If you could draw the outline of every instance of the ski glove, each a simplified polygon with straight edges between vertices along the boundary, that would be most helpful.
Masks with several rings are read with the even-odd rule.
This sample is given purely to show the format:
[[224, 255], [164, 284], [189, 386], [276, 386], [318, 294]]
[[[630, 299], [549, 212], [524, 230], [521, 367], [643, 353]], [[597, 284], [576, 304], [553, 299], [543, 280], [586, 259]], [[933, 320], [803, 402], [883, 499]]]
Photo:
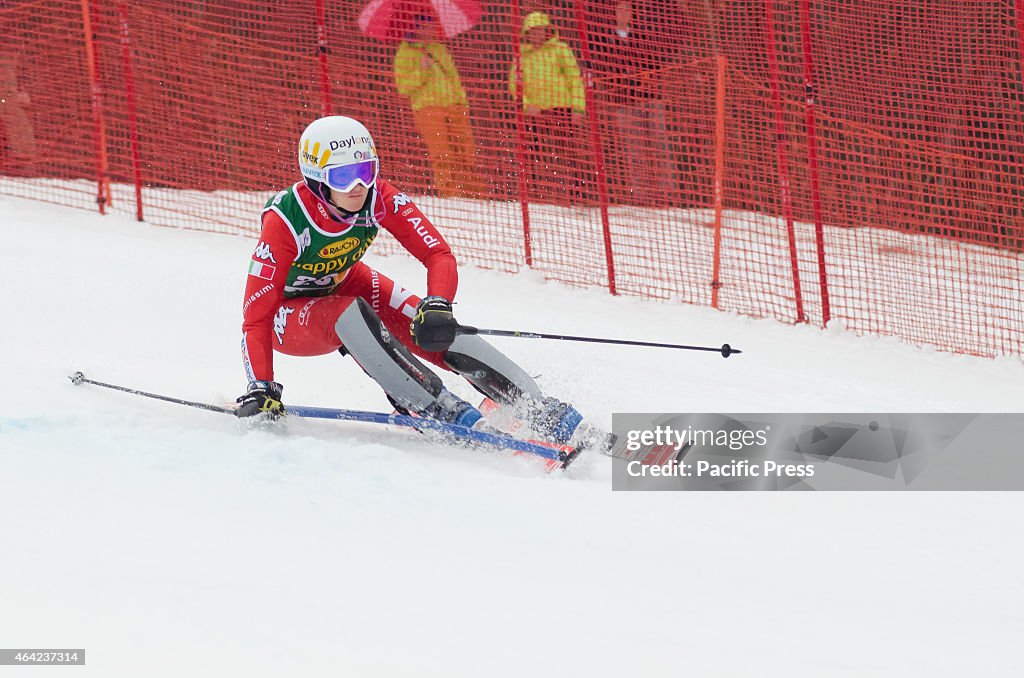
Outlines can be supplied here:
[[410, 328], [414, 343], [423, 350], [432, 352], [443, 351], [447, 350], [456, 338], [458, 325], [453, 316], [451, 303], [445, 298], [438, 296], [429, 296], [422, 299], [416, 308]]
[[272, 420], [285, 415], [285, 409], [281, 399], [283, 386], [277, 382], [263, 381], [255, 381], [250, 383], [246, 394], [236, 400], [239, 404], [236, 413], [238, 417], [249, 417], [266, 413]]

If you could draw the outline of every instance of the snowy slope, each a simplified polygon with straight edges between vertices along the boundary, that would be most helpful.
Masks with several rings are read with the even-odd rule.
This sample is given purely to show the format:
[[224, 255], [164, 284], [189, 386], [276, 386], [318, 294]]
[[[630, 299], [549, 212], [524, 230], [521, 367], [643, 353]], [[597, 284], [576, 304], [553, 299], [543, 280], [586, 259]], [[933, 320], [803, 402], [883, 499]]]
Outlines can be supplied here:
[[[292, 421], [287, 436], [242, 431], [228, 418], [66, 382], [76, 368], [94, 378], [211, 402], [228, 402], [244, 389], [238, 346], [242, 291], [252, 240], [162, 228], [0, 197], [0, 265], [5, 289], [0, 432], [0, 645], [7, 647], [86, 647], [87, 667], [63, 670], [89, 676], [564, 676], [568, 675], [903, 676], [1017, 675], [1013, 641], [1024, 629], [1019, 569], [1023, 500], [1015, 493], [612, 494], [607, 459], [584, 458], [571, 475], [547, 476], [526, 461], [430, 446], [401, 431], [338, 422]], [[685, 306], [623, 299], [541, 283], [530, 272], [514, 277], [469, 269], [463, 272], [457, 316], [475, 325], [716, 345], [726, 341], [746, 352], [738, 357], [520, 340], [495, 340], [555, 392], [606, 424], [613, 411], [1019, 411], [1024, 403], [1024, 366], [1018, 359], [983, 360], [932, 352], [899, 343], [756, 320]], [[387, 401], [349, 360], [279, 358], [277, 374], [289, 403], [383, 409]], [[424, 275], [413, 260], [390, 257], [371, 261], [412, 288], [422, 289]], [[4, 675], [34, 675], [39, 669], [3, 669]]]

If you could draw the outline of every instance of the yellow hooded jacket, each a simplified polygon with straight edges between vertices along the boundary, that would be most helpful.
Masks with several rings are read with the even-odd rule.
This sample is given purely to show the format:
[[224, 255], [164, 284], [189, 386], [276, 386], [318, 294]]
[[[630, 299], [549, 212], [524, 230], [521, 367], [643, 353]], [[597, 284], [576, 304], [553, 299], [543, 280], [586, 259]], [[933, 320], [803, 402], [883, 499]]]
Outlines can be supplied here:
[[[556, 31], [541, 47], [535, 48], [526, 42], [521, 42], [521, 57], [523, 106], [536, 106], [543, 110], [555, 108], [569, 108], [581, 112], [585, 111], [584, 85], [580, 69], [571, 49], [567, 44], [560, 40]], [[525, 18], [521, 34], [525, 36], [529, 30], [540, 27], [550, 26], [549, 16], [542, 12], [532, 12]], [[509, 76], [509, 91], [514, 98], [517, 94], [516, 64], [512, 63]]]
[[[394, 62], [396, 85], [399, 93], [410, 98], [411, 108], [417, 110], [429, 107], [445, 107], [455, 105], [467, 106], [467, 97], [454, 62], [446, 46], [438, 42], [413, 42], [403, 41], [398, 48]], [[421, 62], [424, 55], [428, 56], [430, 60], [429, 68], [424, 69]]]

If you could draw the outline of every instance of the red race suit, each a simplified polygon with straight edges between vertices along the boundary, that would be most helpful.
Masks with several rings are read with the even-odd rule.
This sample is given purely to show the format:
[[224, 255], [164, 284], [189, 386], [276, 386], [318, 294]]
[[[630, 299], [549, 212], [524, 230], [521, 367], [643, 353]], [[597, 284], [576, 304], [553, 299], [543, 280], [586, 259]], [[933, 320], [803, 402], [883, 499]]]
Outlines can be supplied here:
[[[365, 248], [355, 252], [355, 263], [336, 275], [332, 283], [341, 281], [328, 295], [314, 289], [307, 294], [293, 286], [303, 241], [296, 234], [297, 226], [290, 227], [280, 212], [268, 208], [263, 212], [260, 242], [253, 254], [244, 297], [242, 353], [248, 381], [274, 381], [273, 351], [295, 356], [309, 356], [329, 354], [343, 347], [334, 326], [342, 312], [357, 298], [365, 299], [382, 320], [389, 331], [416, 355], [443, 368], [443, 353], [422, 351], [412, 343], [410, 322], [420, 298], [361, 261]], [[386, 181], [378, 178], [370, 205], [362, 213], [394, 236], [400, 244], [423, 264], [427, 271], [427, 294], [453, 301], [458, 285], [457, 265], [450, 248], [436, 228], [407, 197]], [[296, 198], [310, 225], [317, 230], [317, 238], [345, 236], [352, 224], [331, 217], [324, 205], [305, 184], [300, 182], [286, 192], [293, 205]]]

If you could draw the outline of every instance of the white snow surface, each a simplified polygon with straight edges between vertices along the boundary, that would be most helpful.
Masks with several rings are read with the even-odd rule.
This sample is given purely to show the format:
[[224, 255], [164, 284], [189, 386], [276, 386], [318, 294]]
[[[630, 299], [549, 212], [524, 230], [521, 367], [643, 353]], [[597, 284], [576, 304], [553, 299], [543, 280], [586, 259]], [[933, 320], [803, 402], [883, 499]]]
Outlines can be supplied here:
[[[529, 460], [432, 445], [402, 430], [355, 423], [292, 420], [286, 434], [244, 431], [229, 417], [67, 382], [74, 369], [92, 378], [191, 399], [227, 404], [245, 388], [238, 347], [245, 272], [255, 239], [154, 227], [127, 219], [0, 197], [0, 265], [5, 289], [0, 434], [0, 645], [7, 648], [86, 647], [87, 665], [73, 669], [1, 668], [4, 677], [63, 671], [80, 676], [907, 676], [1020, 675], [1016, 641], [1024, 630], [1020, 568], [1024, 502], [1020, 493], [612, 493], [609, 459], [585, 456], [570, 472], [549, 475]], [[531, 271], [514, 276], [467, 268], [463, 269], [456, 316], [478, 326], [712, 345], [728, 342], [746, 352], [726, 360], [713, 354], [513, 339], [494, 340], [554, 394], [571, 400], [595, 421], [608, 425], [613, 411], [687, 412], [1019, 411], [1024, 403], [1024, 366], [1018, 358], [980, 359], [935, 352], [900, 343], [673, 304], [610, 297], [603, 292], [545, 284]], [[287, 403], [384, 410], [387, 400], [351, 360], [335, 356], [276, 359]], [[411, 257], [368, 258], [368, 262], [421, 293], [424, 271]], [[473, 390], [447, 374], [446, 383], [466, 397]]]

